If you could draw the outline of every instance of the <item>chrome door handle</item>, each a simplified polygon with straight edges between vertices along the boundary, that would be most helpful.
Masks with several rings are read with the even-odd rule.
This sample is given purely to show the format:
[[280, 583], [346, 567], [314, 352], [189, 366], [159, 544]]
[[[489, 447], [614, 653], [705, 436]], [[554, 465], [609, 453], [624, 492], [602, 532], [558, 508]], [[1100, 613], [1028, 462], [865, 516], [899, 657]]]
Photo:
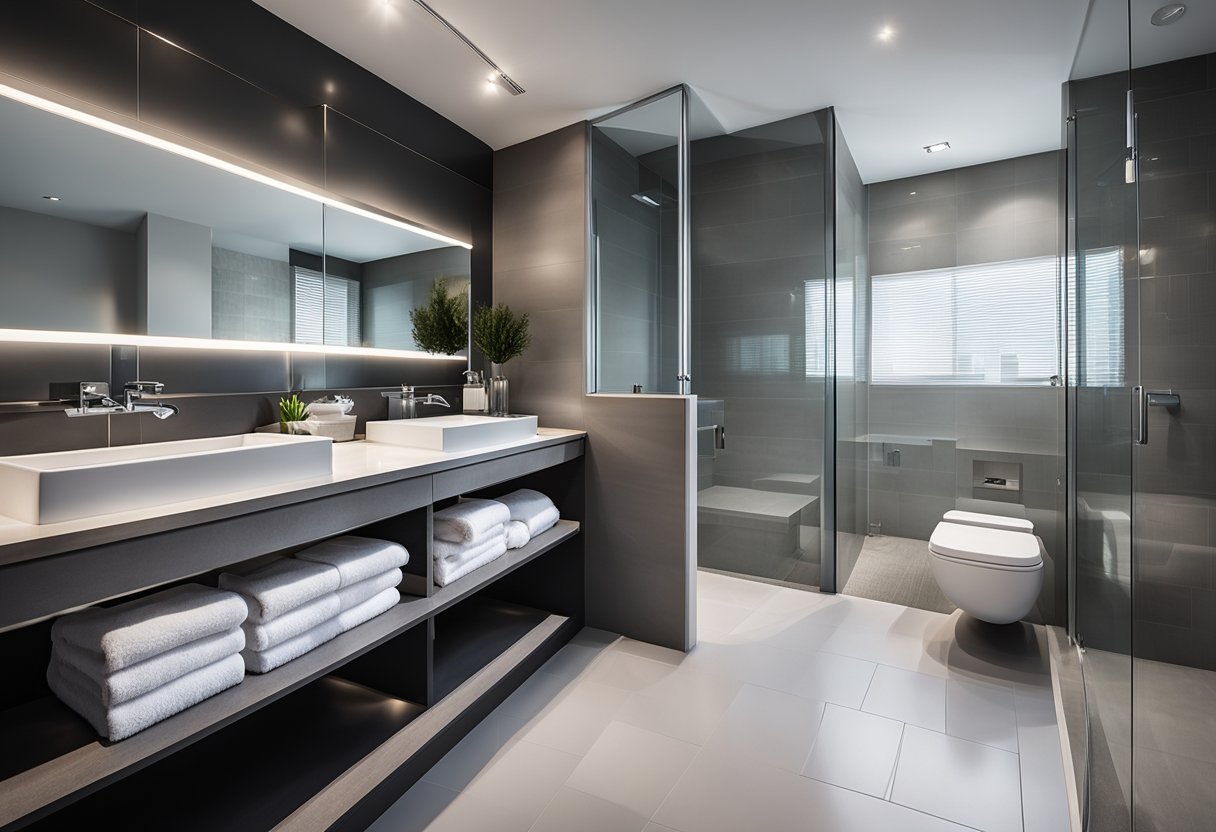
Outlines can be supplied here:
[[1137, 399], [1138, 422], [1136, 443], [1145, 446], [1148, 442], [1148, 407], [1163, 407], [1171, 411], [1177, 409], [1180, 405], [1180, 396], [1171, 390], [1148, 391], [1143, 386], [1136, 386], [1135, 391]]
[[1141, 445], [1146, 445], [1148, 441], [1147, 422], [1147, 397], [1143, 386], [1137, 386], [1133, 389], [1136, 400], [1137, 426], [1136, 431], [1136, 444]]

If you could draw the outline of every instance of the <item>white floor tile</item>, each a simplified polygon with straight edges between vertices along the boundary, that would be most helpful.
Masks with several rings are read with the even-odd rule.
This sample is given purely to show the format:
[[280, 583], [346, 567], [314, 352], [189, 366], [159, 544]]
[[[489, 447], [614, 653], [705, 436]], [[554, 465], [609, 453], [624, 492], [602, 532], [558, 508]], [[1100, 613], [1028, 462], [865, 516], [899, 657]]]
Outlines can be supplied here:
[[664, 826], [658, 823], [650, 822], [644, 827], [643, 832], [681, 832], [681, 830], [675, 830], [670, 827]]
[[721, 636], [729, 634], [756, 610], [752, 607], [740, 606], [710, 599], [698, 597], [697, 602], [697, 620], [698, 636], [717, 635]]
[[786, 693], [752, 685], [744, 685], [725, 713], [717, 730], [705, 745], [706, 753], [730, 759], [750, 760], [794, 773], [800, 772], [810, 752], [823, 714], [824, 704]]
[[629, 691], [608, 685], [580, 680], [560, 701], [534, 721], [521, 736], [529, 741], [574, 754], [583, 755], [592, 747], [629, 695]]
[[549, 673], [558, 676], [567, 681], [572, 681], [589, 668], [609, 647], [605, 645], [598, 645], [572, 642], [565, 645], [540, 668], [539, 672]]
[[621, 806], [569, 787], [562, 787], [532, 827], [530, 832], [631, 832], [640, 832], [647, 824], [647, 818]]
[[728, 635], [728, 642], [738, 644], [754, 644], [802, 653], [814, 653], [834, 631], [834, 627], [817, 622], [808, 611], [775, 613], [764, 611], [756, 611], [741, 622]]
[[875, 672], [862, 706], [862, 710], [871, 713], [937, 731], [944, 731], [946, 723], [946, 681], [938, 677], [880, 665]]
[[651, 817], [698, 751], [697, 746], [620, 722], [612, 722], [571, 775], [567, 783], [571, 787], [616, 804], [646, 817]]
[[605, 653], [579, 678], [580, 682], [586, 681], [608, 685], [632, 692], [642, 690], [658, 682], [674, 671], [673, 667], [665, 663], [614, 650]]
[[809, 656], [790, 659], [795, 674], [791, 681], [774, 680], [769, 686], [810, 699], [829, 702], [851, 708], [860, 708], [876, 669], [875, 663], [850, 657], [824, 653], [817, 653]]
[[809, 757], [802, 771], [803, 776], [881, 798], [886, 795], [899, 751], [903, 724], [898, 721], [830, 704], [826, 708]]
[[946, 734], [1014, 752], [1018, 751], [1017, 723], [1013, 695], [1008, 689], [988, 684], [951, 678], [947, 683]]
[[804, 832], [815, 827], [814, 803], [811, 796], [811, 781], [796, 774], [767, 766], [745, 758], [729, 758], [701, 752], [687, 769], [653, 817], [655, 822], [682, 832], [739, 832], [746, 830], [769, 832]]
[[1060, 737], [1055, 717], [1055, 704], [1050, 694], [1020, 694], [1015, 699], [1023, 813], [1025, 828], [1034, 832], [1068, 832], [1070, 826], [1068, 801]]
[[822, 652], [847, 656], [912, 671], [945, 678], [948, 673], [947, 667], [926, 649], [926, 644], [921, 638], [890, 633], [877, 629], [852, 629], [841, 626], [828, 636], [820, 648]]
[[811, 788], [810, 793], [814, 806], [813, 822], [810, 828], [818, 832], [974, 832], [967, 828], [927, 814], [874, 797], [818, 781], [806, 779]]
[[463, 793], [461, 797], [474, 797], [498, 807], [512, 826], [518, 825], [526, 829], [533, 824], [582, 760], [579, 756], [524, 741], [515, 744], [483, 771]]
[[909, 725], [905, 730], [891, 797], [892, 802], [987, 832], [1023, 832], [1018, 755], [984, 745], [952, 737]]
[[631, 695], [617, 712], [617, 720], [700, 746], [713, 734], [743, 683], [728, 676], [680, 669], [649, 687]]
[[755, 609], [777, 593], [779, 587], [761, 582], [737, 578], [716, 573], [699, 570], [697, 574], [697, 595], [698, 601], [706, 600]]

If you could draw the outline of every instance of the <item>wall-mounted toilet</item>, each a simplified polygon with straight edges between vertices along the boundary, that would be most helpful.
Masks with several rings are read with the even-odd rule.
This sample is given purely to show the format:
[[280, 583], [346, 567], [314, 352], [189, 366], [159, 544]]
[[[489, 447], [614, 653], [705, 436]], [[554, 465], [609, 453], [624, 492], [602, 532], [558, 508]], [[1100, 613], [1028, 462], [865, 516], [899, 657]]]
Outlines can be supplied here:
[[1042, 543], [1033, 533], [1033, 524], [1026, 519], [948, 510], [932, 534], [928, 546], [932, 572], [943, 593], [957, 606], [974, 617], [995, 624], [1005, 624], [1021, 620], [1031, 611], [1039, 595], [1043, 578]]

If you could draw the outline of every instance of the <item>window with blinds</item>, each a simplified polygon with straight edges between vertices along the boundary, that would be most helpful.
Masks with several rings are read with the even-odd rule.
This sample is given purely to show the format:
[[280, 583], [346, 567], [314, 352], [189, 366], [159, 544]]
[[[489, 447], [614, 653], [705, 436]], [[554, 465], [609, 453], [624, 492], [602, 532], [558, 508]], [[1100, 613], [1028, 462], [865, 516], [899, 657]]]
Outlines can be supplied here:
[[1069, 352], [1075, 359], [1074, 367], [1078, 375], [1077, 385], [1094, 387], [1123, 386], [1125, 375], [1124, 285], [1121, 251], [1117, 246], [1084, 251], [1076, 281], [1070, 281], [1072, 312], [1073, 317], [1069, 335]]
[[899, 274], [877, 275], [872, 278], [872, 380], [878, 384], [1033, 385], [1048, 385], [1052, 376], [1060, 374], [1059, 283], [1055, 256], [1047, 256]]
[[297, 266], [293, 270], [294, 292], [293, 339], [296, 343], [350, 346], [359, 346], [362, 342], [360, 285], [358, 281], [331, 275], [324, 275], [318, 271]]

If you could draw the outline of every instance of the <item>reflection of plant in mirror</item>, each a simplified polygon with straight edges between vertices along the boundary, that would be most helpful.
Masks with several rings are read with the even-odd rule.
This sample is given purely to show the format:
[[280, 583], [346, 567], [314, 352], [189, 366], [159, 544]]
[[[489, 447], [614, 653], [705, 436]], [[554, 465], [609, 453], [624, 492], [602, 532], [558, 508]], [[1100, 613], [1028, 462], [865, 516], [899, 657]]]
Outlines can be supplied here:
[[454, 294], [449, 294], [447, 278], [440, 276], [433, 284], [428, 305], [410, 311], [413, 339], [417, 346], [428, 353], [450, 355], [466, 348], [468, 339], [468, 298], [467, 289]]
[[281, 428], [283, 433], [290, 432], [287, 426], [290, 422], [305, 421], [310, 415], [306, 405], [294, 392], [290, 399], [281, 397], [279, 403]]
[[473, 327], [473, 344], [494, 364], [503, 364], [521, 355], [530, 344], [529, 317], [526, 312], [518, 316], [503, 303], [492, 307], [486, 306], [479, 307], [474, 314]]

